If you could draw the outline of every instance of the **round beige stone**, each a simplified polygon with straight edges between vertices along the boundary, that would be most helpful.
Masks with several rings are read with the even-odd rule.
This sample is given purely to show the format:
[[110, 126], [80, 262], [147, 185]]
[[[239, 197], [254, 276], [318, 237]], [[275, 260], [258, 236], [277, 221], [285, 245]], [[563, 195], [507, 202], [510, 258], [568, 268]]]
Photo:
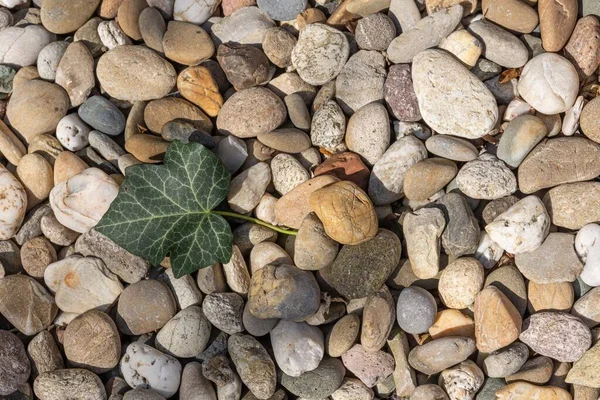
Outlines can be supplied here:
[[40, 13], [41, 21], [45, 28], [54, 33], [59, 34], [67, 34], [75, 31], [88, 21], [100, 3], [100, 0], [49, 0], [43, 2]]
[[54, 165], [54, 185], [58, 185], [59, 183], [64, 182], [76, 175], [82, 172], [89, 167], [79, 156], [69, 151], [62, 151], [56, 158]]
[[125, 149], [135, 157], [135, 158], [144, 163], [151, 163], [153, 164], [162, 162], [164, 155], [169, 144], [170, 143], [161, 138], [163, 137], [145, 134], [139, 134], [133, 136], [126, 141], [125, 145]]
[[522, 319], [518, 311], [508, 298], [497, 288], [493, 286], [488, 286], [477, 295], [475, 300], [474, 313], [476, 344], [478, 349], [483, 352], [488, 353], [495, 351], [512, 343], [518, 339], [521, 331]]
[[574, 303], [574, 290], [572, 284], [568, 282], [541, 284], [529, 281], [528, 286], [528, 309], [531, 314], [541, 311], [560, 311], [569, 312]]
[[579, 120], [581, 129], [586, 137], [597, 143], [600, 143], [600, 98], [596, 97], [586, 104], [582, 112]]
[[105, 313], [95, 310], [90, 310], [80, 315], [71, 321], [64, 332], [63, 340], [63, 344], [66, 357], [74, 366], [88, 369], [96, 373], [103, 373], [115, 367], [119, 362], [121, 354], [121, 342], [118, 330], [113, 320]]
[[198, 128], [208, 133], [212, 131], [213, 125], [208, 116], [203, 113], [200, 109], [193, 104], [183, 99], [172, 97], [168, 97], [162, 99], [150, 101], [147, 105], [144, 112], [144, 120], [149, 130], [157, 134], [161, 133], [164, 125], [168, 122], [178, 119], [182, 119], [192, 123]]
[[404, 192], [406, 197], [411, 200], [420, 201], [426, 200], [443, 188], [454, 178], [458, 170], [457, 166], [453, 161], [441, 158], [434, 157], [420, 161], [411, 167], [407, 173], [404, 182]]
[[29, 209], [47, 199], [54, 185], [54, 175], [52, 167], [48, 161], [38, 154], [33, 153], [23, 156], [18, 165], [16, 174], [23, 186], [27, 194], [27, 205]]
[[23, 267], [29, 276], [36, 278], [43, 278], [46, 267], [50, 264], [57, 261], [57, 253], [50, 241], [42, 236], [38, 236], [29, 240], [22, 245], [20, 256], [21, 254], [21, 262]]
[[150, 49], [142, 46], [125, 45], [117, 47], [101, 56], [97, 65], [96, 73], [101, 86], [111, 96], [121, 100], [135, 101], [159, 99], [167, 95], [175, 85], [177, 76], [175, 69], [171, 64]]
[[325, 346], [327, 354], [332, 357], [340, 357], [353, 346], [356, 341], [357, 341], [360, 328], [360, 318], [355, 314], [348, 314], [335, 323], [335, 324], [329, 333], [326, 338]]
[[184, 65], [198, 65], [203, 61], [209, 59], [215, 52], [215, 47], [208, 33], [201, 27], [191, 23], [179, 21], [172, 21], [168, 23], [167, 30], [163, 38], [163, 48], [166, 57], [171, 60]]
[[134, 40], [142, 40], [142, 35], [140, 31], [139, 18], [141, 13], [148, 5], [146, 0], [124, 0], [119, 7], [117, 13], [117, 19], [121, 28], [125, 34]]
[[476, 296], [483, 287], [484, 279], [484, 270], [481, 264], [476, 259], [468, 257], [464, 257], [458, 259], [451, 263], [442, 271], [438, 287], [440, 298], [445, 305], [450, 308], [459, 309], [467, 308], [474, 303]]

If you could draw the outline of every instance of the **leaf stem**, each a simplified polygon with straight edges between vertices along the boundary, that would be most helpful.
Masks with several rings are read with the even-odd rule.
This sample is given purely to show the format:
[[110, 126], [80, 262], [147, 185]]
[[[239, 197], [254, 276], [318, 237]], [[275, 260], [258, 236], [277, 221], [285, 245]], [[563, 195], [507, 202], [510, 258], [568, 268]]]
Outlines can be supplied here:
[[259, 219], [240, 214], [232, 212], [220, 211], [214, 211], [214, 210], [210, 212], [224, 217], [228, 217], [240, 219], [256, 223], [257, 224], [263, 226], [280, 233], [296, 236], [298, 231], [291, 229], [281, 228], [268, 223]]

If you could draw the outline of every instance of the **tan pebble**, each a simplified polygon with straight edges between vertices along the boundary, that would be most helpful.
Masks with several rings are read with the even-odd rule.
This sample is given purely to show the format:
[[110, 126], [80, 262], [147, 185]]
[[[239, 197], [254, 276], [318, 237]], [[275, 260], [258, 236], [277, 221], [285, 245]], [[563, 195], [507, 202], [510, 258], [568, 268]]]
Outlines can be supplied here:
[[215, 47], [208, 33], [201, 27], [191, 23], [179, 21], [170, 21], [167, 27], [167, 30], [163, 38], [163, 49], [167, 58], [181, 64], [188, 65], [197, 65], [213, 56], [215, 51]]
[[310, 195], [310, 206], [322, 222], [326, 233], [333, 239], [340, 243], [354, 245], [364, 242], [372, 238], [377, 234], [378, 222], [373, 204], [365, 192], [354, 183], [349, 181], [342, 181], [317, 190]]
[[483, 44], [467, 30], [463, 29], [464, 30], [458, 30], [452, 33], [442, 40], [439, 45], [439, 48], [446, 50], [454, 55], [467, 66], [470, 68], [474, 66], [479, 58], [483, 50]]
[[62, 182], [66, 181], [73, 176], [78, 174], [89, 167], [79, 156], [69, 151], [62, 151], [55, 160], [54, 169], [54, 185], [57, 185]]
[[134, 40], [142, 40], [142, 35], [140, 31], [139, 18], [140, 15], [143, 10], [148, 7], [146, 0], [124, 0], [118, 8], [117, 19], [121, 28], [128, 36]]
[[104, 19], [114, 19], [117, 15], [118, 10], [120, 6], [125, 0], [102, 0], [102, 1], [98, 10], [98, 15]]
[[383, 285], [382, 289], [374, 295], [368, 297], [367, 301], [363, 310], [363, 313], [360, 342], [367, 351], [376, 351], [382, 349], [386, 342], [396, 319], [395, 303], [387, 286]]
[[597, 143], [600, 143], [600, 98], [596, 97], [589, 102], [584, 107], [579, 120], [581, 129], [585, 136]]
[[538, 5], [541, 32], [542, 44], [545, 50], [549, 52], [557, 52], [563, 48], [569, 39], [577, 21], [578, 9], [578, 0], [539, 0]]
[[21, 88], [22, 84], [29, 81], [40, 78], [38, 70], [35, 66], [27, 66], [19, 69], [15, 75], [13, 79], [13, 93]]
[[487, 19], [511, 31], [522, 33], [530, 33], [537, 27], [539, 20], [537, 12], [523, 1], [519, 0], [482, 0], [482, 12]]
[[43, 3], [40, 14], [43, 26], [51, 32], [58, 34], [65, 34], [73, 32], [89, 20], [100, 3], [100, 0], [48, 0]]
[[125, 145], [125, 149], [143, 163], [161, 163], [169, 143], [160, 137], [146, 134], [139, 134], [133, 136], [126, 141]]
[[574, 65], [580, 74], [580, 76], [589, 76], [593, 74], [598, 67], [600, 60], [600, 23], [595, 15], [589, 15], [580, 19], [576, 25], [569, 41], [565, 47], [565, 55]]
[[348, 314], [335, 323], [333, 327], [326, 338], [326, 342], [325, 344], [327, 353], [332, 357], [339, 357], [352, 347], [358, 338], [360, 327], [360, 318], [355, 314]]
[[541, 311], [562, 311], [569, 312], [574, 302], [574, 292], [572, 284], [568, 282], [541, 284], [529, 281], [528, 286], [528, 309], [531, 314]]
[[218, 86], [209, 69], [203, 66], [197, 66], [184, 69], [179, 75], [177, 81], [177, 88], [182, 96], [187, 100], [199, 107], [208, 115], [212, 117], [217, 116], [224, 102], [223, 98], [219, 92]]
[[144, 112], [148, 102], [144, 101], [136, 101], [131, 109], [127, 118], [124, 136], [126, 141], [132, 136], [136, 134], [143, 133], [147, 130], [144, 120]]
[[56, 251], [50, 242], [44, 236], [38, 236], [24, 243], [21, 249], [21, 262], [28, 275], [37, 278], [43, 278], [46, 267], [50, 264], [57, 261], [57, 255]]
[[463, 314], [461, 311], [454, 309], [448, 309], [438, 312], [434, 324], [429, 329], [429, 333], [433, 339], [435, 339], [447, 336], [461, 336], [475, 338], [475, 328], [473, 319], [467, 315]]
[[497, 350], [510, 344], [517, 340], [521, 331], [522, 319], [518, 311], [510, 301], [500, 290], [493, 286], [488, 286], [477, 295], [475, 302], [474, 314], [476, 343], [479, 350], [488, 353]]
[[407, 173], [404, 182], [404, 192], [406, 197], [411, 200], [426, 200], [443, 188], [454, 178], [458, 170], [456, 164], [449, 160], [435, 157], [420, 161], [411, 167]]
[[66, 115], [69, 107], [69, 99], [67, 94], [62, 87], [52, 83], [39, 80], [32, 80], [21, 84], [21, 90], [14, 93], [9, 102], [6, 113], [6, 118], [10, 126], [14, 128], [16, 132], [23, 136], [27, 142], [31, 142], [36, 136], [45, 133], [53, 132], [61, 119]]
[[519, 371], [504, 378], [508, 384], [509, 383], [517, 381], [524, 381], [536, 384], [545, 384], [550, 380], [554, 367], [553, 361], [549, 357], [539, 356], [529, 360], [523, 365]]
[[12, 165], [17, 165], [21, 159], [27, 152], [27, 150], [23, 144], [16, 136], [9, 127], [0, 120], [0, 152]]
[[227, 290], [227, 286], [225, 278], [221, 264], [217, 263], [205, 268], [199, 269], [196, 281], [200, 290], [205, 294], [224, 292]]
[[27, 195], [27, 205], [29, 209], [42, 202], [47, 198], [54, 185], [53, 172], [52, 167], [40, 154], [26, 154], [19, 162], [17, 169], [17, 176], [22, 183]]
[[463, 7], [463, 13], [465, 16], [474, 12], [478, 4], [478, 0], [425, 0], [426, 9], [428, 14], [434, 13], [443, 9], [448, 9], [454, 5], [459, 4]]
[[296, 19], [296, 26], [298, 30], [300, 30], [309, 24], [320, 23], [325, 23], [327, 19], [324, 13], [320, 10], [316, 8], [308, 8], [298, 15]]
[[484, 270], [481, 264], [476, 259], [468, 257], [464, 257], [458, 259], [451, 263], [443, 270], [441, 274], [438, 288], [442, 302], [449, 308], [460, 309], [466, 308], [473, 304], [477, 295], [483, 286], [484, 280]]
[[208, 116], [203, 113], [199, 108], [186, 100], [173, 97], [168, 97], [161, 99], [152, 101], [148, 103], [144, 111], [144, 120], [149, 130], [157, 134], [160, 134], [165, 124], [170, 121], [177, 119], [183, 119], [192, 123], [200, 129], [206, 132], [211, 132], [213, 127], [212, 123]]
[[543, 387], [534, 385], [526, 382], [514, 382], [496, 391], [496, 400], [532, 400], [536, 399], [541, 400], [572, 400], [571, 394], [564, 389], [556, 387], [548, 386]]
[[88, 97], [95, 85], [94, 66], [94, 60], [90, 52], [84, 43], [80, 41], [72, 43], [68, 46], [59, 63], [56, 72], [56, 77], [55, 82], [66, 90], [69, 96], [72, 107], [76, 107], [82, 104]]
[[48, 134], [42, 134], [35, 137], [30, 143], [28, 149], [28, 153], [32, 154], [33, 153], [39, 154], [43, 157], [53, 166], [57, 157], [63, 150], [62, 146], [59, 141], [55, 136]]
[[166, 29], [166, 23], [160, 11], [153, 7], [148, 7], [141, 11], [139, 19], [140, 32], [146, 45], [152, 49], [160, 53], [164, 53], [163, 40]]
[[309, 200], [313, 192], [325, 186], [339, 181], [338, 178], [327, 175], [322, 175], [313, 178], [299, 185], [283, 196], [278, 200], [275, 209], [275, 213], [278, 223], [294, 229], [299, 229], [303, 220], [312, 210]]

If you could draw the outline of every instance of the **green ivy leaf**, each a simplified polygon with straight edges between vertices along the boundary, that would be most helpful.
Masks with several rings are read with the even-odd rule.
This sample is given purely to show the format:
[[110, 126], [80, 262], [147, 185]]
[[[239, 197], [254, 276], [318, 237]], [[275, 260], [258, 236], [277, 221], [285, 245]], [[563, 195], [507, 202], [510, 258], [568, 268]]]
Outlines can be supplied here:
[[173, 141], [167, 149], [163, 165], [138, 164], [127, 168], [127, 175], [118, 195], [95, 229], [130, 252], [147, 260], [153, 265], [157, 265], [169, 254], [174, 277], [180, 277], [218, 262], [225, 263], [230, 260], [232, 249], [232, 234], [230, 226], [223, 217], [211, 211], [226, 198], [231, 176], [216, 155], [200, 144], [192, 142], [185, 144]]

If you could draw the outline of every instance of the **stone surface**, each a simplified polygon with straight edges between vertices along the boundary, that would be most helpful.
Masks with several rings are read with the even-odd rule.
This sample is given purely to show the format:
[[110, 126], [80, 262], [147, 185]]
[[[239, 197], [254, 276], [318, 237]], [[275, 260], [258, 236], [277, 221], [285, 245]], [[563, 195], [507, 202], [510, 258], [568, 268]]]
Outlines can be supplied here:
[[538, 10], [539, 14], [542, 43], [545, 50], [549, 52], [557, 52], [562, 49], [569, 39], [577, 21], [578, 7], [578, 1], [570, 0], [563, 1], [553, 0], [540, 0], [538, 4]]
[[484, 269], [478, 261], [469, 257], [459, 258], [451, 263], [442, 271], [439, 282], [438, 288], [442, 302], [449, 308], [460, 309], [465, 308], [472, 305], [484, 282]]
[[477, 347], [480, 351], [488, 353], [495, 351], [510, 344], [518, 339], [521, 329], [522, 321], [521, 316], [516, 308], [506, 296], [497, 288], [493, 286], [488, 286], [476, 295], [474, 308], [475, 334], [477, 342]]
[[517, 309], [521, 315], [524, 315], [527, 308], [527, 288], [523, 277], [518, 269], [512, 265], [504, 265], [494, 270], [488, 275], [484, 284], [484, 288], [491, 285], [497, 287], [510, 301]]
[[542, 387], [525, 382], [515, 382], [498, 389], [496, 392], [496, 398], [499, 400], [520, 400], [540, 398], [551, 400], [568, 400], [572, 398], [570, 394], [564, 389], [557, 387], [550, 386]]
[[570, 229], [580, 229], [585, 225], [599, 220], [599, 216], [596, 214], [597, 210], [596, 203], [598, 198], [597, 194], [600, 189], [600, 185], [595, 182], [581, 182], [561, 185], [549, 190], [543, 199], [545, 205], [552, 220], [553, 224]]
[[577, 361], [573, 365], [566, 378], [566, 382], [576, 385], [581, 385], [589, 387], [596, 387], [600, 386], [600, 372], [598, 368], [599, 364], [598, 362], [600, 355], [600, 345], [597, 344], [590, 349]]
[[0, 32], [0, 60], [2, 63], [18, 67], [23, 67], [35, 64], [39, 54], [44, 47], [50, 43], [56, 41], [56, 36], [40, 25], [36, 24], [25, 26], [15, 26], [4, 29]]
[[156, 336], [155, 340], [157, 348], [162, 351], [175, 357], [188, 358], [198, 356], [207, 346], [209, 339], [211, 330], [211, 326], [200, 307], [193, 305], [181, 310], [170, 320], [163, 326]]
[[251, 6], [249, 7], [243, 7], [236, 11], [226, 18], [220, 20], [211, 27], [211, 35], [216, 46], [222, 43], [235, 42], [242, 44], [250, 44], [261, 45], [264, 37], [267, 30], [275, 26], [275, 23], [263, 12], [257, 7]]
[[395, 118], [401, 121], [413, 122], [421, 119], [417, 97], [413, 88], [413, 83], [411, 75], [411, 69], [409, 65], [405, 64], [399, 65], [392, 65], [389, 70], [384, 87], [384, 99], [392, 114]]
[[569, 314], [557, 312], [539, 312], [526, 319], [523, 323], [523, 329], [519, 337], [522, 342], [526, 344], [534, 351], [540, 354], [562, 362], [573, 362], [579, 360], [586, 351], [590, 348], [592, 343], [589, 328], [577, 317]]
[[468, 29], [474, 36], [480, 40], [484, 47], [482, 55], [487, 59], [501, 66], [508, 68], [518, 68], [524, 66], [528, 60], [528, 51], [524, 44], [515, 36], [493, 23], [484, 20], [480, 20], [469, 24]]
[[96, 71], [98, 80], [105, 91], [110, 95], [118, 99], [130, 101], [141, 101], [161, 98], [168, 94], [175, 85], [177, 76], [173, 66], [150, 49], [140, 46], [123, 45], [117, 47], [101, 56], [98, 62]]
[[241, 336], [231, 336], [228, 341], [228, 350], [236, 369], [245, 385], [248, 387], [253, 394], [260, 398], [269, 398], [274, 394], [276, 387], [276, 372], [274, 364], [266, 350], [258, 341], [251, 336], [247, 335]]
[[64, 88], [70, 99], [71, 107], [75, 107], [81, 105], [87, 98], [95, 85], [94, 68], [94, 61], [91, 54], [85, 44], [81, 42], [74, 42], [68, 46], [61, 59], [57, 67], [56, 72], [55, 82]]
[[341, 356], [352, 347], [358, 338], [360, 327], [360, 318], [355, 314], [348, 314], [336, 322], [326, 338], [325, 347], [328, 355], [332, 357], [339, 357]]
[[383, 55], [375, 51], [361, 50], [351, 56], [341, 70], [336, 79], [336, 85], [335, 98], [346, 114], [350, 114], [375, 101], [380, 102], [383, 98], [384, 86], [386, 74], [386, 64]]
[[103, 399], [107, 398], [105, 389], [101, 380], [97, 375], [85, 369], [74, 368], [70, 369], [62, 369], [46, 372], [42, 374], [34, 381], [33, 387], [36, 396], [42, 400], [47, 400], [72, 397], [86, 397], [92, 399]]
[[429, 292], [422, 288], [418, 287], [408, 287], [403, 290], [398, 297], [397, 310], [397, 318], [399, 326], [407, 333], [416, 334], [427, 332], [431, 328], [435, 321], [437, 313], [437, 306], [434, 298]]
[[123, 132], [125, 125], [125, 118], [122, 112], [112, 103], [102, 96], [92, 96], [83, 103], [78, 110], [78, 114], [81, 119], [96, 130], [111, 136], [115, 136]]
[[358, 378], [368, 387], [373, 387], [380, 382], [393, 373], [394, 369], [394, 360], [391, 355], [383, 351], [369, 352], [362, 345], [358, 344], [353, 347], [342, 355], [342, 361], [345, 367]]
[[[377, 292], [399, 263], [401, 250], [399, 240], [395, 233], [381, 228], [373, 239], [354, 246], [347, 245], [342, 247], [333, 263], [320, 271], [321, 277], [338, 292], [343, 296], [349, 299], [354, 299], [368, 296]], [[372, 266], [378, 266], [373, 270]]]
[[407, 199], [414, 201], [424, 201], [431, 197], [438, 192], [452, 180], [456, 174], [457, 170], [456, 164], [452, 161], [441, 158], [434, 157], [420, 161], [409, 169], [406, 174], [404, 182], [404, 193]]
[[348, 180], [353, 182], [361, 188], [361, 189], [366, 190], [368, 184], [370, 172], [366, 165], [361, 160], [357, 154], [349, 152], [348, 152], [334, 154], [314, 169], [313, 174], [316, 176], [325, 174], [334, 176], [342, 180]]
[[526, 114], [518, 116], [511, 120], [506, 127], [498, 145], [497, 157], [505, 162], [513, 168], [517, 168], [533, 148], [547, 135], [548, 131], [546, 124], [539, 118], [535, 116]]
[[[545, 114], [557, 114], [563, 112], [572, 107], [575, 102], [578, 92], [578, 86], [579, 80], [575, 67], [566, 59], [554, 53], [543, 53], [530, 60], [525, 66], [521, 74], [518, 85], [518, 92], [521, 97], [538, 111]], [[552, 2], [555, 0], [544, 1], [547, 2]]]
[[483, 384], [484, 380], [484, 375], [480, 368], [472, 360], [467, 360], [449, 369], [442, 371], [439, 378], [439, 384], [448, 394], [450, 399], [473, 398]]
[[283, 195], [284, 195], [300, 184], [305, 182], [310, 179], [310, 175], [308, 172], [296, 158], [289, 154], [277, 154], [271, 161], [271, 170], [273, 178], [272, 182], [276, 191]]
[[483, 366], [486, 375], [492, 378], [504, 378], [515, 373], [520, 370], [527, 360], [529, 356], [529, 351], [526, 345], [516, 342], [505, 347], [505, 348], [494, 351], [487, 356], [484, 361]]
[[392, 20], [384, 14], [378, 13], [368, 15], [358, 21], [355, 33], [355, 36], [357, 44], [361, 49], [382, 51], [386, 50], [390, 43], [396, 36], [396, 29]]
[[45, 1], [41, 8], [41, 21], [45, 28], [54, 33], [59, 34], [65, 34], [73, 32], [83, 25], [92, 15], [100, 3], [100, 0], [86, 1], [77, 1], [71, 2], [63, 0], [49, 0]]
[[294, 47], [297, 41], [296, 37], [286, 30], [282, 28], [270, 28], [265, 34], [262, 44], [264, 52], [271, 62], [280, 68], [284, 68], [290, 66], [292, 62], [291, 59], [291, 55]]
[[464, 336], [472, 338], [475, 338], [474, 329], [474, 323], [472, 318], [455, 309], [448, 309], [438, 312], [433, 325], [427, 330], [433, 339], [450, 336]]
[[165, 56], [169, 59], [184, 65], [196, 65], [209, 58], [215, 53], [215, 47], [206, 31], [202, 28], [191, 23], [176, 21], [172, 21], [167, 24], [167, 29], [163, 37], [162, 42]]
[[299, 268], [305, 270], [319, 270], [326, 267], [334, 261], [337, 255], [339, 246], [337, 242], [330, 238], [326, 233], [322, 223], [315, 214], [309, 214], [303, 221], [294, 242], [294, 264]]
[[543, 356], [538, 356], [527, 361], [518, 372], [506, 377], [505, 379], [508, 384], [517, 381], [524, 381], [536, 384], [546, 384], [551, 378], [554, 366], [553, 367], [553, 362], [550, 358]]
[[33, 338], [27, 347], [27, 352], [31, 360], [32, 376], [35, 377], [46, 372], [64, 368], [64, 363], [62, 355], [51, 333], [47, 330], [43, 330]]
[[408, 257], [410, 260], [412, 270], [417, 277], [421, 279], [427, 279], [435, 277], [439, 271], [439, 264], [441, 241], [440, 239], [444, 230], [446, 223], [444, 213], [440, 209], [434, 208], [423, 208], [406, 215], [403, 222], [403, 232], [406, 238]]
[[415, 369], [425, 374], [430, 375], [436, 374], [450, 367], [467, 359], [472, 353], [476, 351], [475, 340], [466, 337], [455, 336], [451, 337], [445, 337], [431, 341], [425, 344], [417, 346], [411, 350], [408, 359], [411, 366]]
[[424, 18], [417, 22], [408, 30], [404, 32], [393, 40], [388, 47], [387, 51], [389, 59], [395, 64], [412, 62], [416, 55], [421, 52], [436, 46], [455, 29], [463, 15], [463, 7], [455, 3], [453, 7], [442, 9]]
[[438, 199], [436, 203], [441, 207], [447, 222], [446, 227], [442, 235], [442, 244], [447, 254], [457, 257], [464, 255], [476, 253], [479, 241], [480, 233], [479, 223], [473, 214], [466, 199], [460, 194], [455, 192], [451, 192]]
[[310, 135], [313, 146], [318, 146], [335, 153], [338, 150], [345, 150], [343, 143], [346, 129], [346, 120], [341, 108], [334, 100], [328, 100], [321, 105], [316, 111], [313, 116]]
[[[345, 143], [349, 150], [359, 154], [369, 166], [374, 165], [382, 156], [389, 146], [390, 142], [390, 137], [389, 116], [384, 106], [376, 102], [372, 102], [358, 109], [351, 117], [348, 122], [345, 137]], [[358, 92], [364, 92], [359, 89]]]
[[241, 296], [235, 293], [210, 293], [203, 299], [202, 307], [204, 314], [210, 323], [222, 331], [230, 335], [242, 332], [244, 329], [242, 319], [244, 305], [244, 301]]
[[30, 362], [25, 351], [24, 345], [18, 337], [11, 332], [0, 330], [0, 354], [2, 354], [0, 365], [0, 395], [5, 396], [9, 395], [16, 391], [23, 384], [28, 380], [30, 374], [31, 368]]
[[383, 348], [395, 322], [396, 314], [394, 301], [388, 288], [384, 286], [377, 293], [368, 297], [364, 306], [363, 313], [360, 342], [367, 351], [376, 351]]
[[302, 322], [297, 322], [282, 320], [273, 329], [270, 334], [271, 341], [276, 362], [280, 369], [288, 376], [293, 377], [297, 377], [309, 371], [315, 370], [322, 361], [324, 353], [324, 342], [323, 335], [319, 329]]
[[284, 374], [281, 382], [282, 386], [292, 393], [300, 397], [313, 398], [323, 398], [330, 395], [341, 386], [346, 370], [339, 359], [327, 358], [313, 371], [307, 372], [297, 377], [294, 377]]
[[565, 282], [572, 282], [580, 275], [583, 269], [583, 265], [579, 260], [574, 248], [575, 236], [571, 234], [558, 232], [554, 232], [549, 234], [542, 245], [533, 251], [515, 255], [515, 262], [522, 274], [529, 280], [539, 284], [543, 284]]
[[[422, 117], [436, 132], [443, 134], [449, 134], [470, 139], [475, 139], [483, 136], [492, 130], [498, 118], [498, 112], [496, 100], [487, 87], [460, 63], [450, 55], [440, 50], [426, 50], [415, 56], [412, 71], [413, 84]], [[461, 102], [454, 101], [455, 98], [463, 98]]]
[[569, 282], [565, 282], [542, 284], [535, 283], [533, 280], [528, 283], [528, 308], [531, 314], [540, 311], [560, 311], [569, 312], [574, 302], [574, 292], [573, 285]]
[[349, 55], [349, 44], [345, 35], [337, 29], [321, 24], [309, 24], [300, 33], [298, 41], [292, 52], [292, 63], [300, 76], [304, 81], [312, 85], [322, 85], [334, 79], [339, 74], [347, 60]]
[[508, 30], [520, 33], [530, 33], [537, 27], [539, 20], [537, 12], [530, 6], [533, 4], [527, 4], [521, 1], [515, 0], [500, 1], [496, 0], [482, 0], [482, 11], [487, 19], [503, 27]]

